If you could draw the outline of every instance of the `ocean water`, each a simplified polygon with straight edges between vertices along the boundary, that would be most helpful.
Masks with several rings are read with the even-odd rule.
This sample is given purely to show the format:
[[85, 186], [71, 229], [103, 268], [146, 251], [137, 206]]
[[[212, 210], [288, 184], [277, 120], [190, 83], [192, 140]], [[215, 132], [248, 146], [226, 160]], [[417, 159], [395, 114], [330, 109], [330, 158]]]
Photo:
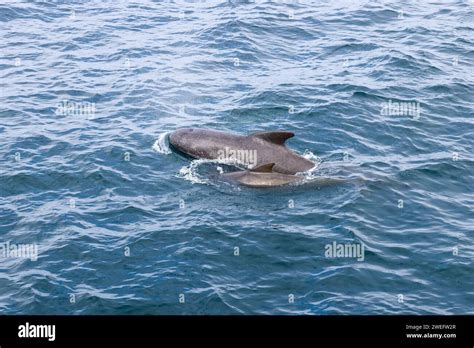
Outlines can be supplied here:
[[[393, 1], [252, 1], [183, 0], [177, 1], [7, 1], [0, 4], [0, 238], [0, 314], [474, 314], [474, 193], [474, 121], [474, 2], [461, 0]], [[344, 184], [321, 188], [304, 185], [270, 189], [252, 189], [222, 183], [218, 173], [229, 169], [218, 162], [199, 160], [192, 162], [170, 151], [166, 136], [178, 127], [204, 127], [243, 134], [267, 130], [290, 130], [297, 135], [287, 142], [291, 149], [321, 163], [307, 176], [335, 176], [348, 178]], [[20, 246], [28, 246], [31, 254], [13, 254]], [[342, 247], [346, 253], [330, 255], [329, 251]]]

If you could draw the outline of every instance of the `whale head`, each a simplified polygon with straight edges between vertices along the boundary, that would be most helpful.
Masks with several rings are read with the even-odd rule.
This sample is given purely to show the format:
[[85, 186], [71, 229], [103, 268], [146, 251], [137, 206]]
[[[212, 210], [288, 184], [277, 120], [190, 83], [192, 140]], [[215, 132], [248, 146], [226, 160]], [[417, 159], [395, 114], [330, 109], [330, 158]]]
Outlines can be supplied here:
[[178, 151], [188, 156], [196, 158], [203, 158], [214, 159], [218, 158], [219, 152], [223, 150], [225, 146], [236, 147], [238, 142], [239, 137], [228, 133], [208, 129], [192, 128], [180, 128], [171, 133], [169, 137], [169, 142], [172, 147]]
[[181, 151], [192, 146], [194, 128], [180, 128], [171, 133], [169, 137], [169, 141], [172, 146], [178, 150]]
[[209, 139], [206, 135], [206, 133], [203, 129], [193, 128], [180, 128], [170, 134], [169, 139], [171, 146], [180, 152], [193, 157], [208, 157], [206, 156], [202, 156], [202, 149], [208, 148], [209, 144]]

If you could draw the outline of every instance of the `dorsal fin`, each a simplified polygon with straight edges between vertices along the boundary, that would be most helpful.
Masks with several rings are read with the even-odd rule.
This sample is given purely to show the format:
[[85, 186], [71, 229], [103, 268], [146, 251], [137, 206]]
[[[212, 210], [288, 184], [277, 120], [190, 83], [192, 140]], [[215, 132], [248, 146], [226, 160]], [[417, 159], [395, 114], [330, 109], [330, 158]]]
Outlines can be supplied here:
[[290, 138], [294, 136], [294, 132], [282, 131], [274, 131], [270, 132], [257, 132], [250, 135], [261, 139], [267, 141], [280, 145], [284, 145], [285, 141]]
[[253, 168], [249, 171], [256, 172], [272, 172], [273, 168], [273, 166], [276, 164], [274, 163], [267, 163]]

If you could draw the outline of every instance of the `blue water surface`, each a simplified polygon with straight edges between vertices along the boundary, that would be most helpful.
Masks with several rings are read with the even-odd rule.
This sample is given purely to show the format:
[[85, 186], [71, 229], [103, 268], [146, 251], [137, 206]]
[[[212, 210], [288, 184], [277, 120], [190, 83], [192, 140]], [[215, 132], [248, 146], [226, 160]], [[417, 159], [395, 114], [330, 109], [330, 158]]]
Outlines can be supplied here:
[[[0, 314], [474, 314], [474, 158], [474, 2], [461, 0], [391, 1], [255, 1], [8, 1], [0, 3], [0, 243], [37, 245], [39, 258], [0, 257]], [[184, 126], [212, 128], [241, 134], [279, 129], [296, 133], [287, 146], [308, 158], [323, 160], [310, 175], [345, 177], [348, 182], [331, 187], [297, 186], [269, 189], [251, 189], [220, 182], [219, 163], [187, 160], [168, 149], [167, 134]], [[364, 257], [329, 257], [326, 250], [334, 244], [364, 246]], [[415, 107], [405, 112], [387, 111], [389, 103]]]

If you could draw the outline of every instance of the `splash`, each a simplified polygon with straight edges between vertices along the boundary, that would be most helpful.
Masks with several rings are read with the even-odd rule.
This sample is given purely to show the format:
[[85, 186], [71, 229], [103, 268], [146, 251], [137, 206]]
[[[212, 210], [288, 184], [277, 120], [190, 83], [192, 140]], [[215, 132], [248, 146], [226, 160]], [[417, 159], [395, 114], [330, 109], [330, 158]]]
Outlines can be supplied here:
[[[184, 179], [194, 184], [203, 184], [212, 185], [215, 183], [211, 179], [213, 174], [217, 172], [220, 176], [225, 172], [222, 165], [229, 165], [237, 167], [240, 169], [244, 169], [244, 164], [231, 159], [196, 159], [191, 161], [188, 165], [182, 167], [179, 171], [176, 177]], [[213, 170], [207, 170], [207, 172], [202, 174], [200, 172], [200, 168], [205, 166], [207, 165], [213, 168]]]
[[155, 142], [152, 148], [159, 153], [167, 155], [172, 153], [172, 152], [167, 141], [168, 136], [170, 132], [167, 132], [160, 134], [158, 138]]
[[310, 179], [314, 177], [316, 172], [319, 168], [322, 162], [322, 158], [316, 155], [312, 152], [311, 151], [306, 149], [304, 153], [303, 152], [302, 157], [316, 164], [313, 167], [308, 170], [304, 172], [298, 173], [299, 174], [304, 175], [306, 179]]
[[202, 178], [199, 174], [197, 170], [200, 165], [206, 161], [207, 160], [199, 159], [198, 160], [194, 160], [190, 162], [190, 164], [181, 168], [176, 176], [179, 178], [181, 178], [191, 182], [193, 184], [208, 184], [209, 180]]

